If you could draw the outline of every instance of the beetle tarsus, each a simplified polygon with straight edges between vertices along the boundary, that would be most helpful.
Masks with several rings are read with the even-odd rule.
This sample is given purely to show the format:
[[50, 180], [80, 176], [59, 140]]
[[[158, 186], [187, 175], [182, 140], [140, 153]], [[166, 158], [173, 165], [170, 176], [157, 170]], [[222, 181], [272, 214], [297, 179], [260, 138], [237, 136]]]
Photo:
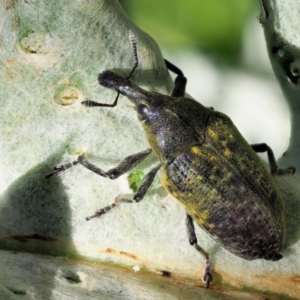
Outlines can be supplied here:
[[276, 175], [288, 175], [286, 174], [294, 175], [296, 171], [296, 168], [293, 166], [291, 166], [285, 169], [278, 168], [276, 172]]
[[294, 166], [291, 166], [285, 169], [282, 169], [278, 167], [274, 154], [271, 148], [265, 143], [260, 143], [262, 144], [256, 144], [250, 145], [255, 152], [260, 153], [267, 152], [269, 165], [270, 165], [271, 173], [275, 175], [284, 175], [289, 174], [293, 175], [295, 173], [296, 169]]
[[205, 268], [202, 280], [206, 283], [206, 288], [209, 288], [211, 281], [212, 283], [211, 267], [211, 263], [209, 258], [209, 254], [197, 243], [197, 238], [195, 232], [193, 221], [193, 220], [189, 214], [187, 214], [186, 217], [186, 225], [189, 242], [201, 255], [204, 258], [205, 262]]
[[291, 167], [286, 168], [291, 171], [291, 174], [295, 174], [296, 170], [297, 169], [293, 166], [289, 166]]
[[95, 214], [90, 216], [86, 217], [87, 222], [88, 221], [94, 218], [98, 218], [105, 214], [111, 210], [115, 207], [116, 207], [117, 204], [116, 203], [112, 203], [112, 204], [98, 210], [96, 210]]
[[205, 281], [206, 287], [207, 288], [209, 288], [212, 281], [211, 264], [209, 257], [207, 257], [205, 261], [205, 268], [202, 280], [203, 280], [204, 283]]
[[54, 176], [58, 176], [62, 175], [65, 171], [73, 167], [78, 164], [78, 161], [74, 161], [70, 163], [56, 165], [53, 169], [53, 171], [45, 175], [45, 178], [48, 179]]

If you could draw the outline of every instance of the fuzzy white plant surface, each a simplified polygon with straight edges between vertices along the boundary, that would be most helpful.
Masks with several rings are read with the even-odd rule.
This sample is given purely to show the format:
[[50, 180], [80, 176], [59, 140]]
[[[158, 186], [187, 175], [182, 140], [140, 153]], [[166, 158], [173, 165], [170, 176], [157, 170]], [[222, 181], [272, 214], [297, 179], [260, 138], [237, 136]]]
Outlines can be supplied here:
[[[148, 146], [142, 129], [138, 123], [134, 109], [128, 100], [121, 96], [118, 106], [114, 108], [87, 108], [79, 103], [84, 100], [91, 99], [99, 102], [112, 103], [116, 94], [99, 86], [97, 76], [99, 72], [109, 69], [126, 76], [133, 66], [134, 60], [128, 37], [129, 29], [133, 31], [137, 40], [140, 64], [131, 80], [148, 90], [163, 93], [170, 93], [173, 84], [164, 64], [160, 51], [154, 41], [129, 20], [117, 0], [81, 0], [75, 1], [17, 0], [13, 1], [2, 1], [0, 8], [0, 91], [1, 99], [0, 122], [0, 248], [5, 249], [83, 258], [87, 260], [117, 264], [153, 271], [164, 270], [171, 272], [172, 276], [187, 277], [200, 280], [204, 267], [202, 259], [188, 243], [185, 228], [185, 212], [177, 201], [162, 190], [159, 175], [142, 203], [136, 204], [122, 204], [102, 218], [86, 222], [85, 217], [93, 214], [95, 210], [112, 203], [117, 195], [130, 192], [126, 175], [114, 181], [100, 177], [78, 165], [59, 177], [47, 180], [43, 177], [57, 164], [73, 161], [83, 150], [89, 159], [106, 170], [117, 165], [125, 156], [145, 150]], [[299, 277], [300, 264], [299, 259], [299, 177], [286, 176], [279, 179], [278, 184], [283, 192], [286, 203], [287, 233], [287, 243], [283, 253], [284, 258], [276, 263], [259, 260], [249, 262], [236, 257], [225, 250], [197, 227], [196, 231], [200, 243], [211, 255], [216, 286], [220, 283], [298, 297], [300, 290], [293, 280]], [[291, 0], [277, 12], [276, 5], [285, 1], [263, 1], [269, 15], [261, 17], [269, 45], [268, 35], [280, 22], [272, 23], [272, 11], [276, 15], [292, 7]], [[292, 144], [282, 163], [294, 165], [300, 169], [296, 147], [297, 103], [293, 102], [294, 107]], [[297, 81], [292, 80], [297, 72], [298, 60], [293, 56], [291, 73], [285, 76], [284, 87], [285, 94], [295, 99], [298, 92]], [[287, 74], [286, 63], [281, 67], [281, 50], [290, 58], [289, 48], [297, 50], [297, 45], [292, 46], [286, 42], [287, 52], [279, 48], [274, 69], [281, 72], [280, 78]], [[147, 172], [155, 158], [151, 157], [140, 168]], [[23, 288], [29, 290], [31, 282]], [[293, 21], [285, 16], [287, 23]]]

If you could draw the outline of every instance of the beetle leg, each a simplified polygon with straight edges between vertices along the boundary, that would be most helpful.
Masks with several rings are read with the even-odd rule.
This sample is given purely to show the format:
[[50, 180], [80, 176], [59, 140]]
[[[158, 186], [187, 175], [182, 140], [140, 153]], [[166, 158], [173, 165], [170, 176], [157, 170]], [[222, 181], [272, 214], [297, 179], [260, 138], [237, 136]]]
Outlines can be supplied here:
[[291, 166], [285, 169], [283, 169], [279, 168], [276, 162], [274, 154], [271, 148], [265, 143], [260, 143], [262, 144], [256, 144], [250, 145], [254, 151], [258, 153], [267, 152], [268, 158], [269, 163], [271, 171], [272, 174], [281, 175], [290, 174], [294, 174], [296, 170], [295, 167]]
[[142, 161], [153, 151], [150, 148], [142, 152], [124, 158], [118, 166], [107, 171], [107, 172], [98, 167], [87, 160], [84, 153], [79, 156], [77, 160], [70, 163], [64, 164], [60, 164], [54, 167], [53, 171], [45, 176], [47, 179], [53, 176], [58, 176], [65, 172], [68, 169], [78, 164], [82, 165], [88, 169], [101, 176], [106, 177], [111, 179], [115, 179], [129, 171], [139, 164]]
[[82, 165], [88, 169], [101, 176], [110, 178], [111, 179], [115, 179], [131, 170], [147, 157], [152, 151], [153, 150], [149, 148], [149, 149], [139, 153], [131, 155], [123, 159], [120, 164], [116, 167], [111, 169], [106, 172], [104, 171], [100, 168], [88, 161], [83, 154], [78, 157], [78, 162]]
[[187, 82], [187, 80], [182, 71], [177, 67], [165, 59], [165, 63], [168, 69], [177, 75], [177, 76], [175, 79], [175, 86], [171, 94], [171, 96], [176, 97], [182, 97], [185, 95], [185, 91]]
[[187, 214], [186, 216], [186, 220], [187, 232], [190, 245], [194, 246], [197, 251], [206, 259], [210, 256], [209, 255], [203, 248], [198, 245], [194, 227], [193, 221], [190, 215]]
[[159, 164], [150, 171], [143, 179], [138, 189], [133, 198], [136, 202], [140, 202], [144, 197], [146, 193], [153, 181], [158, 171], [161, 167], [161, 164]]
[[204, 271], [202, 280], [206, 283], [206, 288], [209, 288], [210, 284], [212, 281], [211, 267], [211, 263], [209, 258], [209, 254], [197, 243], [197, 238], [195, 232], [193, 221], [190, 215], [186, 214], [186, 220], [187, 232], [190, 244], [190, 245], [194, 246], [197, 251], [204, 257], [205, 261], [205, 269]]
[[93, 214], [95, 215], [88, 216], [86, 219], [87, 221], [93, 219], [91, 218], [99, 217], [111, 210], [112, 208], [116, 207], [117, 204], [122, 203], [136, 203], [141, 201], [144, 197], [146, 193], [153, 181], [158, 171], [161, 167], [161, 163], [159, 165], [153, 168], [143, 179], [137, 191], [134, 195], [132, 199], [123, 198], [121, 195], [116, 197], [115, 202], [105, 207], [98, 210]]

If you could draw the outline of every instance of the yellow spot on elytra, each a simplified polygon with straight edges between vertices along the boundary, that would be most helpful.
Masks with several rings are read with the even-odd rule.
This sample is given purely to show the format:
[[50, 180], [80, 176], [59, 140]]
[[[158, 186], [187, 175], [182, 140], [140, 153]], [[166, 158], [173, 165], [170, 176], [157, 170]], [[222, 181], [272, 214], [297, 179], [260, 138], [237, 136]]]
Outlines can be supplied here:
[[228, 158], [231, 156], [232, 153], [227, 147], [224, 151], [224, 156]]
[[196, 180], [200, 180], [199, 181], [203, 180], [203, 176], [199, 175], [197, 175], [196, 178]]
[[178, 198], [178, 193], [174, 191], [173, 190], [172, 195], [174, 198]]
[[170, 181], [166, 173], [164, 171], [162, 174], [162, 181], [163, 185], [167, 188], [170, 184]]
[[218, 138], [218, 134], [215, 132], [210, 128], [209, 127], [207, 131], [208, 133], [208, 134], [212, 139], [217, 140]]
[[209, 211], [207, 210], [205, 210], [200, 213], [200, 215], [198, 212], [197, 217], [196, 217], [192, 214], [194, 221], [199, 225], [204, 227], [208, 229], [208, 228], [210, 229], [214, 228], [214, 225], [210, 223], [209, 224], [208, 218], [209, 220]]
[[185, 206], [184, 207], [188, 213], [199, 226], [203, 226], [207, 228], [208, 226], [211, 227], [208, 223], [209, 223], [209, 210], [207, 209], [199, 210], [199, 203], [197, 202], [189, 202], [187, 203], [181, 203]]
[[209, 157], [210, 162], [211, 161], [216, 161], [217, 160], [217, 156], [211, 155]]
[[226, 174], [223, 179], [224, 182], [228, 182], [231, 178], [232, 177], [232, 173], [230, 172], [226, 173]]
[[191, 152], [194, 154], [198, 155], [202, 155], [203, 154], [200, 148], [198, 147], [200, 146], [194, 146], [191, 148]]
[[188, 197], [189, 194], [188, 193], [183, 191], [179, 191], [178, 194], [176, 192], [177, 196], [174, 195], [174, 192], [173, 195], [176, 199], [177, 198]]

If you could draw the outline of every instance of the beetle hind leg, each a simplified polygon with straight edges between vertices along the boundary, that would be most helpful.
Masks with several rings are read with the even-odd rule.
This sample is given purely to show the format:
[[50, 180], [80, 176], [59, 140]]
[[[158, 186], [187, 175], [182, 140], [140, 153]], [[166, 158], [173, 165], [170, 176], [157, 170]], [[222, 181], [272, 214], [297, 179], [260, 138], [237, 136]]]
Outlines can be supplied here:
[[296, 170], [296, 168], [292, 166], [288, 167], [289, 168], [283, 169], [279, 168], [276, 162], [276, 160], [273, 152], [271, 148], [265, 143], [260, 143], [262, 144], [254, 144], [250, 145], [254, 151], [258, 153], [267, 152], [268, 158], [269, 163], [271, 171], [272, 174], [281, 175], [290, 174], [294, 174]]
[[209, 288], [211, 281], [212, 283], [211, 264], [209, 256], [209, 255], [197, 242], [197, 238], [195, 232], [193, 221], [190, 215], [186, 214], [186, 220], [187, 232], [189, 240], [190, 245], [194, 246], [195, 249], [204, 257], [205, 261], [205, 268], [202, 280], [206, 283], [206, 288]]

